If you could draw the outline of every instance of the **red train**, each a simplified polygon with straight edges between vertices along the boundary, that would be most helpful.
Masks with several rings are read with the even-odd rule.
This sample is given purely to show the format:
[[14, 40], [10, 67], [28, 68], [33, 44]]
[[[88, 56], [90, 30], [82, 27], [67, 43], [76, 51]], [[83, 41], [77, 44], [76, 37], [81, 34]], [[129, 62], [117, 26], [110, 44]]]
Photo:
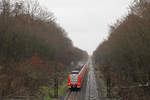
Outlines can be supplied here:
[[80, 89], [83, 83], [84, 77], [87, 69], [87, 65], [85, 63], [84, 65], [77, 68], [72, 71], [71, 74], [68, 75], [68, 88], [73, 89], [77, 88]]

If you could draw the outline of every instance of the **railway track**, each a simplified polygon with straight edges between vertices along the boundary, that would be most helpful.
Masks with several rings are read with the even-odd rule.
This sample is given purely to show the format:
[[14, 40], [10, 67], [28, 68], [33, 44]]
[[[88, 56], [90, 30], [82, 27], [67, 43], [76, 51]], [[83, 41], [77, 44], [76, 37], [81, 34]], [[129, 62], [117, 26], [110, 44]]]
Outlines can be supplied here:
[[96, 79], [93, 66], [92, 62], [90, 62], [88, 67], [89, 69], [88, 68], [89, 71], [87, 76], [87, 80], [86, 93], [85, 100], [99, 100], [98, 92], [97, 88], [98, 90], [97, 86]]
[[80, 94], [80, 91], [70, 91], [66, 96], [64, 99], [65, 100], [80, 100], [78, 98]]

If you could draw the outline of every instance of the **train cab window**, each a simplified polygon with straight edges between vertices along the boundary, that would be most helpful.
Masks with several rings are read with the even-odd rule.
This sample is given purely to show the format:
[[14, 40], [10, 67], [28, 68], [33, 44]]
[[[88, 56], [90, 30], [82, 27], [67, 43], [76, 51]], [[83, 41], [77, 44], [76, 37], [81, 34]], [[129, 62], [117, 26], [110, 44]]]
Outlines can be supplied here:
[[71, 74], [78, 74], [80, 72], [78, 71], [72, 71]]

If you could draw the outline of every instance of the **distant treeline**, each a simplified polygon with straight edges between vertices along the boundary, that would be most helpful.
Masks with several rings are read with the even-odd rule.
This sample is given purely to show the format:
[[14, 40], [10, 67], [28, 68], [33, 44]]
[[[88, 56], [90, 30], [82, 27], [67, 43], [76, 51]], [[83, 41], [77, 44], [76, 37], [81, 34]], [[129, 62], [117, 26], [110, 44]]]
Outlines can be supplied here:
[[[55, 18], [53, 14], [45, 9], [42, 8], [37, 1], [29, 0], [16, 0], [15, 2], [12, 0], [0, 0], [0, 100], [3, 100], [4, 97], [10, 97], [19, 93], [23, 93], [19, 91], [25, 91], [25, 95], [36, 95], [41, 86], [49, 86], [52, 84], [51, 81], [53, 78], [57, 76], [64, 79], [64, 75], [67, 73], [67, 69], [71, 69], [71, 67], [75, 65], [80, 61], [84, 59], [87, 59], [88, 55], [86, 52], [79, 49], [73, 46], [72, 42], [67, 36], [66, 31], [55, 22]], [[40, 97], [40, 94], [37, 95]]]
[[100, 44], [93, 54], [94, 60], [97, 66], [103, 73], [106, 80], [107, 86], [108, 84], [110, 85], [112, 94], [116, 96], [117, 97], [119, 96], [123, 98], [123, 100], [146, 100], [150, 99], [150, 3], [144, 1], [147, 1], [145, 0], [138, 0], [133, 3], [127, 16], [117, 21], [114, 25], [110, 26], [110, 31], [108, 39], [104, 40], [104, 42]]

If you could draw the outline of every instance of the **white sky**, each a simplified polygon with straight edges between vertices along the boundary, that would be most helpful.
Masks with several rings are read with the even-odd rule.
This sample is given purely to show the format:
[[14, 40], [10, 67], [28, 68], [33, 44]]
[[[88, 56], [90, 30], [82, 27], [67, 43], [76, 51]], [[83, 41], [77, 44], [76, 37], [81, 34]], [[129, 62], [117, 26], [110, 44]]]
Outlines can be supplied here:
[[67, 31], [68, 35], [71, 39], [72, 40], [74, 45], [82, 49], [87, 51], [89, 54], [93, 54], [92, 53], [103, 40], [108, 36], [109, 26], [110, 25], [116, 21], [118, 19], [126, 15], [128, 11], [129, 7], [133, 0], [39, 0], [43, 6], [47, 8], [52, 12], [53, 12], [55, 16], [57, 19], [57, 23], [58, 23]]

